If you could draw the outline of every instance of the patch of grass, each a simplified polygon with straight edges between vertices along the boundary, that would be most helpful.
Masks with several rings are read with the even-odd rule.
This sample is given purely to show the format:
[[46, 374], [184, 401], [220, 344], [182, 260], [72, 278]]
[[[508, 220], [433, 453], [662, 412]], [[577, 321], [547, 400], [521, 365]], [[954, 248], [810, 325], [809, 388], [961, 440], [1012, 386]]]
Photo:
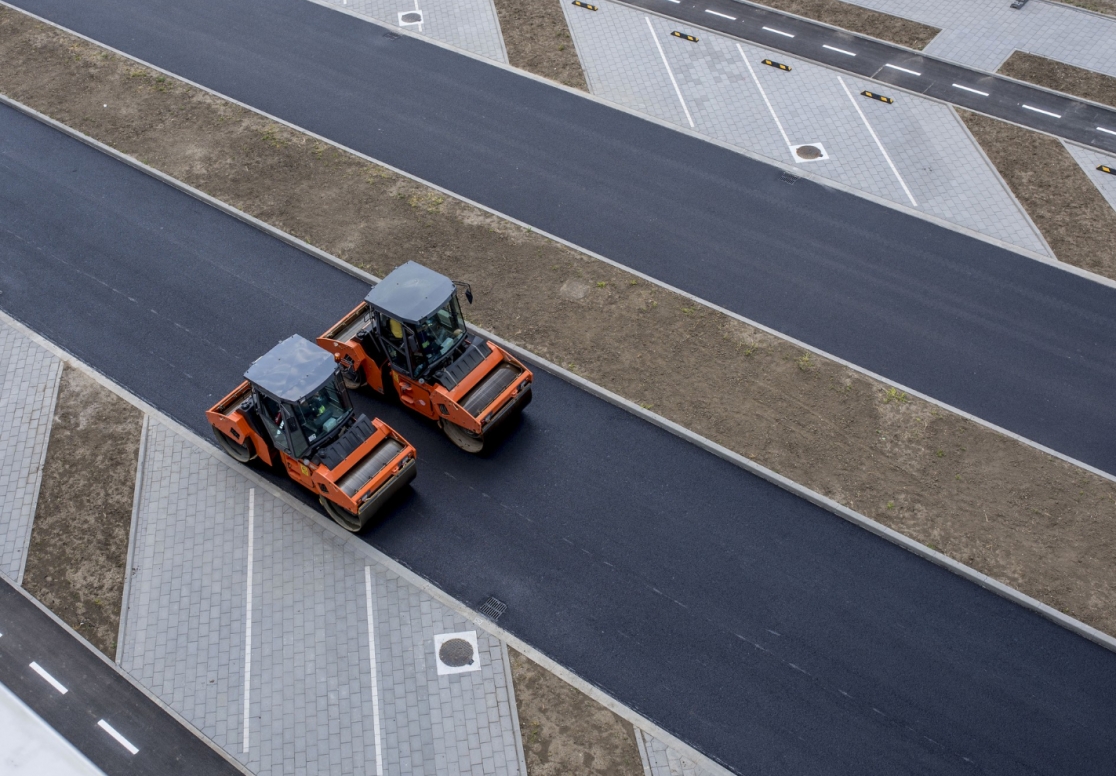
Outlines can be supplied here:
[[901, 403], [907, 403], [909, 400], [905, 392], [899, 391], [894, 387], [890, 387], [885, 391], [884, 404], [888, 404], [892, 402]]

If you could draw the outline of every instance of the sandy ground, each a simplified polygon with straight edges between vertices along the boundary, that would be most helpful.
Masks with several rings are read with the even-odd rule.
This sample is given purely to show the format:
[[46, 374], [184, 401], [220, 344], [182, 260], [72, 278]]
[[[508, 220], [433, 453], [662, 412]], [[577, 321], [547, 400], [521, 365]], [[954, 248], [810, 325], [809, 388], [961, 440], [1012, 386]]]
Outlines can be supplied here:
[[1109, 633], [1116, 633], [1116, 485], [829, 362], [553, 242], [222, 101], [54, 31], [10, 10], [0, 14], [0, 91], [377, 275], [411, 258], [471, 284], [478, 299], [469, 311], [476, 323], [950, 556]]
[[1062, 3], [1079, 7], [1101, 13], [1116, 16], [1116, 0], [1060, 0]]
[[30, 542], [23, 585], [31, 593], [110, 658], [115, 658], [142, 420], [141, 412], [79, 371], [67, 366], [63, 370]]
[[1107, 105], [1116, 107], [1116, 78], [1100, 73], [1020, 51], [1015, 51], [1001, 66], [998, 72], [1017, 79]]
[[572, 87], [587, 91], [586, 80], [560, 5], [563, 0], [494, 0], [511, 65]]
[[838, 0], [753, 0], [756, 4], [791, 13], [858, 33], [921, 51], [941, 31], [934, 27], [899, 17], [868, 9]]
[[644, 776], [632, 725], [575, 688], [521, 654], [509, 648], [521, 733], [529, 776]]
[[986, 116], [959, 110], [961, 117], [1040, 230], [1059, 260], [1116, 280], [1116, 213], [1058, 139]]

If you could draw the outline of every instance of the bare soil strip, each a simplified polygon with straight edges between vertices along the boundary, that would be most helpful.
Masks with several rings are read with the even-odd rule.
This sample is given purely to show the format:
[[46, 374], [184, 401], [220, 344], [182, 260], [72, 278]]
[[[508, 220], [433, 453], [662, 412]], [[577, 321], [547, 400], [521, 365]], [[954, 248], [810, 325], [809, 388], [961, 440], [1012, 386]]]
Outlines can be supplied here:
[[644, 776], [633, 726], [585, 694], [519, 653], [508, 648], [528, 776]]
[[494, 0], [509, 59], [510, 65], [574, 88], [588, 91], [586, 80], [560, 4], [570, 0]]
[[938, 28], [837, 0], [750, 0], [755, 3], [825, 23], [837, 27], [921, 51], [940, 32]]
[[1017, 50], [1002, 64], [998, 72], [1014, 78], [1085, 99], [1111, 106], [1116, 107], [1116, 78], [1100, 73]]
[[561, 245], [172, 79], [168, 79], [11, 11], [0, 11], [0, 91], [355, 265], [381, 276], [409, 258], [472, 284], [478, 298], [469, 313], [477, 323], [739, 453], [1108, 633], [1116, 633], [1116, 484], [881, 384]]
[[962, 119], [1040, 230], [1059, 260], [1116, 280], [1116, 213], [1058, 139], [986, 116], [959, 110]]
[[78, 370], [68, 366], [63, 369], [28, 553], [23, 586], [108, 657], [115, 658], [143, 413]]
[[1086, 9], [1096, 12], [1109, 15], [1116, 16], [1116, 0], [1057, 0], [1057, 2]]

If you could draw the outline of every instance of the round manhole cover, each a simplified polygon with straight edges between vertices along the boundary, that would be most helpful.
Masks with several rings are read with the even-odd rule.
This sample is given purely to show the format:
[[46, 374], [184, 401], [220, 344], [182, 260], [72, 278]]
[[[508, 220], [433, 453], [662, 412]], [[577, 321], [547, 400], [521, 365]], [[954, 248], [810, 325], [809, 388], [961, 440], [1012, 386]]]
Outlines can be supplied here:
[[811, 160], [820, 158], [822, 155], [822, 151], [818, 147], [811, 145], [804, 145], [798, 147], [794, 152], [801, 158]]
[[418, 12], [409, 12], [401, 14], [400, 21], [405, 24], [414, 24], [422, 22], [422, 15]]
[[473, 663], [473, 648], [469, 641], [459, 638], [453, 638], [444, 642], [439, 649], [439, 659], [446, 665], [453, 668], [459, 668]]

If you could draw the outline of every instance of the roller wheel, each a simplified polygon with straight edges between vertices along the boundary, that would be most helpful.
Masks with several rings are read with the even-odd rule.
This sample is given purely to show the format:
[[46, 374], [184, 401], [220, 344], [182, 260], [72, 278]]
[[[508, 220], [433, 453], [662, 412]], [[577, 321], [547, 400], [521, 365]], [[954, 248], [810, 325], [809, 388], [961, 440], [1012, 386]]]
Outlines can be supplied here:
[[243, 443], [236, 442], [215, 427], [211, 426], [214, 435], [220, 446], [229, 456], [242, 463], [248, 463], [256, 458], [256, 452], [251, 442], [247, 440]]
[[342, 380], [347, 390], [354, 391], [363, 388], [366, 384], [362, 373], [355, 370], [348, 371], [342, 370]]
[[475, 454], [481, 452], [484, 448], [485, 443], [483, 435], [477, 435], [472, 433], [453, 423], [442, 421], [440, 424], [445, 435], [457, 446], [464, 451]]
[[359, 517], [329, 500], [323, 497], [319, 497], [321, 503], [326, 512], [336, 523], [349, 532], [356, 533], [360, 531], [362, 527]]

